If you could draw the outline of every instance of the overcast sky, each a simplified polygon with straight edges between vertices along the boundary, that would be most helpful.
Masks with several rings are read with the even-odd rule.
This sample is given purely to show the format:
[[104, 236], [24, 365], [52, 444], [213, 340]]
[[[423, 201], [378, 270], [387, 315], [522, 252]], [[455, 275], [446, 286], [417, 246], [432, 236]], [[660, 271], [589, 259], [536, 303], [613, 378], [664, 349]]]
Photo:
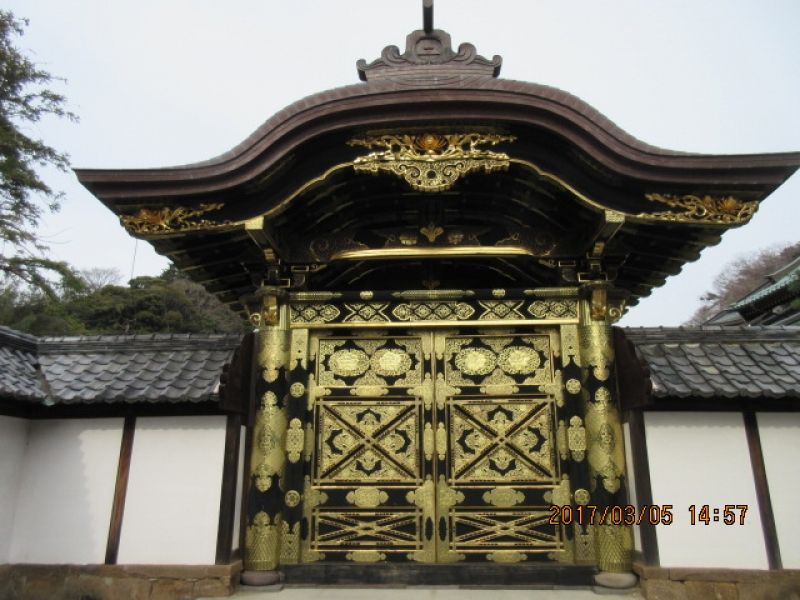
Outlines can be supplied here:
[[[316, 91], [358, 82], [355, 60], [376, 58], [387, 43], [404, 47], [406, 33], [421, 27], [421, 0], [225, 0], [6, 0], [5, 5], [31, 23], [20, 45], [44, 68], [68, 81], [59, 87], [80, 119], [78, 124], [47, 121], [37, 131], [50, 144], [69, 153], [74, 167], [118, 168], [157, 167], [205, 160], [232, 148], [280, 108]], [[502, 77], [551, 85], [578, 95], [636, 138], [664, 148], [705, 153], [762, 153], [800, 150], [800, 3], [796, 0], [574, 0], [436, 0], [435, 26], [450, 32], [455, 46], [469, 40], [483, 56], [502, 55]], [[800, 175], [796, 175], [766, 201], [748, 226], [726, 233], [721, 242], [629, 312], [623, 325], [676, 325], [686, 320], [697, 306], [697, 300], [727, 261], [770, 245], [797, 242], [800, 211]], [[67, 174], [47, 173], [48, 182], [67, 193], [61, 212], [45, 220], [42, 230], [55, 256], [82, 268], [115, 267], [130, 277], [135, 245], [113, 215]], [[143, 242], [138, 243], [134, 275], [158, 274], [168, 263]]]

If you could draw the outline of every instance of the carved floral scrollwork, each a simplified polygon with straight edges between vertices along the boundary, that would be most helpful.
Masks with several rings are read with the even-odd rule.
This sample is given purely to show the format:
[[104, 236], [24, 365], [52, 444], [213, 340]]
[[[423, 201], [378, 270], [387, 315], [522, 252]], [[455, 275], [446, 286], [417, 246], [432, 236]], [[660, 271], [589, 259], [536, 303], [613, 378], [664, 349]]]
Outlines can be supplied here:
[[231, 225], [229, 221], [216, 222], [197, 218], [207, 213], [219, 210], [224, 207], [224, 203], [207, 203], [194, 207], [165, 207], [154, 209], [141, 208], [135, 215], [120, 216], [121, 225], [131, 234], [150, 234], [213, 228]]
[[667, 211], [654, 213], [639, 213], [639, 217], [669, 221], [682, 222], [697, 222], [726, 225], [736, 225], [746, 223], [758, 209], [758, 201], [742, 201], [732, 196], [714, 197], [707, 195], [703, 196], [691, 195], [678, 195], [654, 193], [644, 195], [647, 200], [683, 210], [680, 212]]
[[436, 192], [448, 190], [464, 175], [476, 171], [492, 172], [507, 169], [510, 164], [508, 154], [486, 150], [482, 146], [515, 141], [513, 136], [481, 133], [449, 134], [424, 133], [419, 135], [407, 134], [390, 134], [355, 138], [349, 141], [348, 145], [379, 149], [356, 159], [353, 166], [355, 171], [372, 173], [389, 172], [401, 177], [414, 189], [426, 192]]

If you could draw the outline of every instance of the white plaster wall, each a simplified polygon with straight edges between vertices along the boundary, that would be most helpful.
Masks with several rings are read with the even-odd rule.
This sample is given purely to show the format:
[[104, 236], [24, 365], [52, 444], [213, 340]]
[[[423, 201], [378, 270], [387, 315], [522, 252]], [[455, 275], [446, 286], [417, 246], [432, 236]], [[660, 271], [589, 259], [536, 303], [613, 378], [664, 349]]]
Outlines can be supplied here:
[[232, 549], [235, 550], [240, 547], [239, 539], [240, 535], [240, 526], [243, 488], [244, 468], [245, 451], [246, 427], [242, 426], [240, 431], [239, 454], [237, 468], [237, 485], [235, 502], [233, 534]]
[[28, 421], [24, 419], [0, 416], [0, 564], [10, 562], [11, 546], [15, 513], [28, 437]]
[[118, 559], [119, 564], [213, 564], [215, 560], [226, 427], [226, 418], [222, 416], [195, 416], [191, 417], [161, 417], [137, 418]]
[[[649, 464], [654, 504], [674, 504], [672, 525], [660, 525], [656, 527], [661, 567], [692, 567], [768, 569], [768, 564], [743, 420], [741, 413], [647, 412], [645, 418]], [[720, 509], [720, 518], [725, 504], [749, 505], [744, 524], [724, 525], [721, 518], [719, 523], [690, 525], [688, 506], [692, 504], [699, 506], [706, 504]]]
[[[630, 425], [626, 421], [623, 426], [627, 475], [628, 495], [629, 505], [638, 506], [638, 502], [636, 494], [634, 465], [632, 457], [632, 450], [630, 440]], [[634, 549], [638, 551], [642, 550], [641, 534], [639, 525], [633, 525], [634, 545]]]
[[16, 563], [77, 564], [104, 562], [118, 463], [123, 424], [121, 419], [40, 420], [30, 422], [27, 451], [24, 460], [9, 561]]
[[771, 502], [773, 509], [783, 567], [789, 569], [800, 569], [800, 518], [797, 501], [800, 496], [800, 413], [757, 413], [757, 419]]

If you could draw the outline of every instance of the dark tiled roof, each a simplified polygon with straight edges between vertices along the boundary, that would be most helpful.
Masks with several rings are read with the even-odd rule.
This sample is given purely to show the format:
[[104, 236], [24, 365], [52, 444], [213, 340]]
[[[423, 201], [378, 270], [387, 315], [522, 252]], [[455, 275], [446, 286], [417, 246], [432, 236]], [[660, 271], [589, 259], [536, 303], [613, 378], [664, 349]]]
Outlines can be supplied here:
[[0, 326], [0, 396], [10, 396], [16, 399], [36, 402], [45, 399], [45, 394], [42, 382], [39, 376], [37, 352], [37, 338]]
[[[0, 326], [0, 398], [54, 405], [100, 403], [157, 403], [200, 402], [216, 399], [222, 366], [230, 361], [240, 339], [238, 335], [155, 335], [48, 338], [34, 338]], [[625, 330], [626, 337], [634, 344], [638, 356], [650, 369], [653, 396], [657, 398], [800, 398], [800, 327], [750, 327], [630, 328]]]
[[652, 328], [629, 328], [625, 330], [626, 337], [633, 343], [640, 359], [649, 366], [652, 383], [652, 393], [655, 398], [685, 398], [689, 397], [708, 398], [800, 398], [800, 327], [715, 327]]
[[179, 335], [161, 334], [126, 336], [68, 337], [63, 338], [26, 336], [0, 327], [0, 397], [13, 400], [31, 400], [50, 405], [101, 403], [155, 403], [200, 402], [216, 399], [222, 366], [230, 360], [241, 337], [237, 335]]

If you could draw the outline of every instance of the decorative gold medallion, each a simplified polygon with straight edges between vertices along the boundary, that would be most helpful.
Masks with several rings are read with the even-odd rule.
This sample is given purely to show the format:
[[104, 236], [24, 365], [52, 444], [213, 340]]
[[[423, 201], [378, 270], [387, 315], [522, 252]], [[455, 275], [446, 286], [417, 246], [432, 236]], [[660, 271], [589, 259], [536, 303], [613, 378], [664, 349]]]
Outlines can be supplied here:
[[286, 434], [286, 451], [289, 462], [296, 463], [300, 458], [303, 452], [305, 445], [305, 434], [302, 426], [302, 422], [297, 418], [293, 418], [290, 422]]
[[455, 358], [455, 365], [461, 372], [467, 375], [486, 375], [492, 372], [495, 368], [497, 363], [495, 355], [491, 350], [484, 348], [469, 348], [459, 351]]
[[332, 372], [337, 375], [347, 377], [353, 377], [361, 375], [369, 369], [369, 359], [367, 355], [364, 351], [355, 349], [345, 349], [334, 352], [329, 359], [329, 365]]
[[608, 388], [604, 387], [599, 387], [595, 393], [595, 398], [596, 402], [604, 404], [610, 402], [611, 398], [611, 394]]
[[525, 498], [525, 494], [509, 487], [497, 487], [484, 493], [482, 497], [485, 503], [502, 508], [508, 508], [514, 506], [523, 502]]
[[528, 374], [532, 373], [540, 366], [541, 362], [539, 354], [532, 348], [523, 346], [512, 346], [501, 351], [498, 356], [497, 363], [504, 372], [511, 374]]
[[346, 554], [346, 559], [350, 561], [369, 563], [379, 562], [385, 560], [386, 556], [384, 553], [373, 550], [355, 550]]
[[515, 563], [527, 560], [527, 555], [518, 551], [508, 550], [500, 550], [487, 554], [487, 558], [493, 562], [502, 563]]
[[370, 363], [374, 371], [378, 374], [385, 377], [395, 377], [405, 373], [411, 368], [412, 362], [410, 355], [405, 351], [398, 349], [388, 349], [384, 348], [376, 351], [370, 359]]
[[352, 491], [348, 492], [346, 498], [348, 502], [362, 508], [374, 508], [379, 506], [388, 500], [388, 495], [385, 491], [372, 487], [359, 487]]
[[301, 495], [298, 491], [294, 490], [288, 490], [285, 495], [285, 503], [287, 507], [295, 507], [299, 504], [301, 499]]
[[580, 489], [575, 490], [574, 494], [575, 502], [580, 505], [585, 505], [589, 503], [590, 499], [590, 495], [589, 491], [583, 488], [578, 488]]
[[584, 459], [587, 447], [586, 436], [586, 431], [581, 418], [577, 416], [573, 416], [570, 420], [570, 425], [567, 431], [568, 446], [574, 461], [579, 462]]
[[578, 394], [581, 390], [582, 386], [579, 380], [574, 378], [570, 378], [572, 379], [568, 379], [565, 385], [566, 390], [571, 394]]

